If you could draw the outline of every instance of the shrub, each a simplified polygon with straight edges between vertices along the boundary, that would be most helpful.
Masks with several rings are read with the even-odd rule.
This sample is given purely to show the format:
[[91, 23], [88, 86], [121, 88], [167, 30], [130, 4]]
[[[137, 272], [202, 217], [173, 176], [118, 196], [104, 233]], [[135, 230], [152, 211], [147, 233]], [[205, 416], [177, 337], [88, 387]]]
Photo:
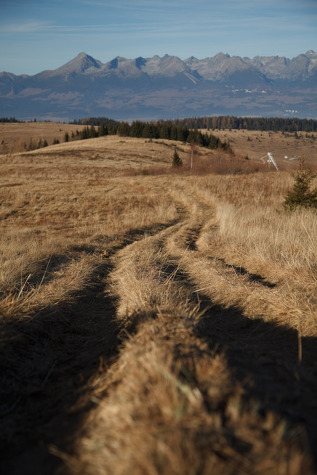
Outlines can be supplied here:
[[289, 191], [285, 197], [284, 204], [284, 208], [288, 210], [293, 210], [299, 206], [306, 208], [317, 208], [317, 187], [312, 190], [310, 188], [311, 183], [316, 176], [308, 169], [302, 169], [296, 174], [293, 189]]
[[183, 163], [180, 157], [179, 156], [178, 152], [175, 149], [173, 156], [172, 166], [174, 167], [178, 167], [182, 165]]

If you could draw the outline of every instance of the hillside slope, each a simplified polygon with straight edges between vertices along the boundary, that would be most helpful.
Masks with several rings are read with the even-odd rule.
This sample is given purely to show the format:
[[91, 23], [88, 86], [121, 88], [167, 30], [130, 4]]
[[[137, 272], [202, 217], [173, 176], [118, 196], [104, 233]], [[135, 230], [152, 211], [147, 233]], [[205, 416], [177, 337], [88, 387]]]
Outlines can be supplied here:
[[[155, 155], [159, 166], [168, 170], [173, 147], [138, 139], [107, 138], [81, 142], [56, 146], [55, 154], [40, 151], [1, 156], [1, 270], [0, 293], [2, 374], [0, 413], [2, 418], [1, 459], [5, 473], [34, 474], [102, 474], [106, 473], [167, 474], [217, 473], [230, 474], [316, 474], [317, 411], [316, 400], [316, 321], [317, 215], [312, 209], [289, 214], [282, 211], [283, 197], [294, 180], [288, 172], [197, 176], [185, 174], [146, 176], [141, 171], [152, 166]], [[137, 173], [136, 163], [143, 160], [142, 169]], [[127, 164], [133, 162], [132, 174]]]

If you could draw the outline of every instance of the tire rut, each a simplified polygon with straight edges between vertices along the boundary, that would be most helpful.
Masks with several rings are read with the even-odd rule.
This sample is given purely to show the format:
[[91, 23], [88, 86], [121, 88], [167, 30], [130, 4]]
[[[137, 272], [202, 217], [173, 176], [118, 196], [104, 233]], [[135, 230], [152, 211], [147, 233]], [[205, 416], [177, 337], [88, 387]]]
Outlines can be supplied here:
[[[231, 372], [232, 379], [238, 385], [242, 385], [245, 393], [243, 404], [249, 404], [252, 400], [257, 407], [257, 413], [265, 419], [271, 411], [288, 422], [286, 434], [301, 446], [301, 437], [308, 436], [311, 452], [316, 458], [317, 432], [317, 408], [312, 396], [317, 390], [313, 375], [314, 362], [316, 357], [315, 338], [302, 337], [300, 342], [304, 360], [299, 362], [298, 356], [299, 340], [297, 328], [289, 328], [278, 315], [292, 311], [292, 302], [286, 300], [284, 289], [274, 283], [269, 282], [261, 275], [250, 273], [243, 267], [238, 267], [229, 263], [223, 258], [214, 256], [201, 247], [201, 239], [204, 232], [217, 231], [213, 218], [214, 210], [213, 203], [208, 203], [197, 196], [190, 196], [179, 188], [170, 195], [183, 207], [180, 221], [146, 240], [131, 245], [139, 248], [141, 256], [145, 254], [147, 245], [152, 246], [151, 268], [158, 271], [155, 285], [170, 293], [169, 298], [155, 298], [146, 302], [143, 308], [135, 307], [131, 313], [127, 323], [136, 335], [148, 319], [153, 320], [158, 312], [167, 310], [180, 299], [189, 314], [203, 312], [204, 316], [199, 318], [194, 331], [200, 340], [206, 342], [211, 352], [224, 352]], [[178, 325], [180, 315], [184, 314], [179, 306], [170, 313], [170, 325]], [[131, 323], [137, 315], [137, 325]], [[296, 432], [301, 436], [297, 439]], [[125, 307], [123, 314], [128, 311]], [[152, 311], [145, 310], [152, 307]]]
[[[317, 430], [317, 408], [312, 396], [317, 390], [313, 375], [314, 362], [316, 358], [316, 338], [303, 337], [300, 342], [303, 358], [300, 362], [298, 358], [299, 342], [298, 330], [284, 325], [284, 320], [277, 326], [278, 318], [274, 304], [283, 308], [286, 297], [279, 286], [269, 282], [261, 275], [249, 273], [245, 268], [229, 264], [222, 258], [212, 256], [200, 251], [199, 240], [208, 220], [203, 218], [207, 203], [198, 202], [199, 211], [195, 225], [184, 224], [178, 231], [167, 239], [164, 245], [166, 252], [171, 259], [176, 259], [178, 270], [188, 278], [187, 289], [192, 285], [192, 296], [196, 293], [202, 309], [207, 309], [198, 326], [198, 334], [207, 342], [212, 350], [216, 348], [224, 350], [234, 377], [244, 385], [247, 399], [255, 398], [260, 402], [259, 411], [264, 414], [270, 409], [284, 418], [294, 427], [304, 427], [307, 432], [311, 448], [311, 452], [316, 458]], [[194, 242], [188, 247], [188, 240], [195, 235]], [[292, 312], [292, 301], [288, 307]]]
[[[304, 389], [300, 382], [294, 386], [294, 369], [298, 370], [296, 363], [289, 368], [290, 361], [281, 350], [281, 341], [285, 341], [288, 350], [293, 344], [294, 334], [256, 317], [248, 319], [239, 306], [221, 306], [209, 294], [197, 290], [197, 277], [192, 268], [204, 264], [209, 272], [210, 259], [203, 260], [197, 242], [206, 223], [203, 215], [204, 207], [196, 203], [199, 213], [193, 215], [189, 204], [180, 221], [159, 232], [125, 246], [113, 258], [114, 269], [110, 276], [113, 292], [118, 298], [118, 318], [124, 330], [121, 335], [123, 344], [118, 360], [105, 379], [100, 392], [108, 395], [92, 415], [92, 431], [87, 428], [84, 437], [98, 441], [99, 452], [87, 452], [79, 437], [75, 452], [81, 454], [89, 469], [87, 473], [94, 473], [92, 458], [101, 452], [100, 461], [104, 471], [109, 472], [116, 466], [119, 473], [127, 473], [133, 469], [142, 474], [144, 465], [150, 473], [187, 473], [189, 462], [193, 473], [208, 473], [211, 467], [218, 473], [253, 473], [253, 465], [260, 466], [269, 452], [271, 460], [278, 460], [279, 470], [286, 475], [288, 469], [280, 457], [281, 453], [299, 457], [299, 469], [311, 474], [303, 421], [305, 416], [304, 406], [298, 403], [298, 393]], [[220, 279], [225, 272], [227, 280], [243, 281], [245, 287], [262, 287], [261, 283], [248, 281], [243, 273], [215, 260], [212, 264], [217, 267], [216, 278]], [[69, 465], [75, 467], [74, 473], [80, 473], [80, 468], [69, 454], [65, 459]], [[173, 447], [174, 453], [157, 451], [158, 446]], [[281, 430], [279, 415], [287, 421], [287, 427]], [[263, 469], [261, 473], [269, 473], [270, 469]], [[261, 358], [254, 358], [260, 353]]]
[[[42, 372], [32, 375], [36, 363], [19, 368], [21, 381], [14, 375], [15, 392], [20, 391], [22, 372], [29, 377], [25, 400], [13, 409], [16, 426], [25, 421], [25, 413], [38, 415], [26, 425], [30, 435], [28, 444], [18, 448], [26, 432], [15, 435], [15, 444], [4, 456], [4, 466], [8, 473], [42, 473], [45, 466], [47, 473], [80, 474], [85, 466], [85, 474], [122, 473], [182, 474], [187, 473], [255, 473], [254, 466], [264, 474], [276, 472], [287, 475], [291, 464], [299, 469], [293, 473], [312, 473], [310, 458], [317, 441], [317, 409], [312, 397], [315, 392], [312, 368], [316, 342], [312, 339], [302, 339], [305, 359], [299, 367], [296, 353], [298, 337], [296, 330], [277, 325], [268, 315], [267, 297], [280, 291], [260, 276], [228, 264], [224, 259], [203, 253], [201, 242], [203, 234], [213, 226], [214, 205], [197, 196], [191, 196], [179, 185], [170, 194], [178, 212], [178, 218], [172, 222], [134, 230], [117, 238], [116, 242], [100, 242], [95, 250], [101, 260], [92, 285], [75, 296], [72, 303], [43, 311], [28, 327], [23, 324], [12, 330], [13, 351], [19, 350], [26, 362], [30, 345], [36, 341], [41, 342], [35, 353], [42, 365]], [[257, 291], [262, 300], [254, 313], [252, 295]], [[38, 400], [44, 396], [57, 413], [55, 418], [45, 402], [38, 406]], [[249, 308], [240, 299], [242, 292], [250, 294]], [[41, 442], [31, 452], [30, 448], [39, 438]], [[31, 468], [29, 472], [20, 470], [27, 465]], [[311, 448], [307, 444], [306, 431]], [[61, 438], [61, 427], [65, 429]]]
[[[51, 446], [65, 447], [73, 445], [72, 438], [82, 423], [82, 418], [97, 405], [94, 401], [95, 379], [109, 371], [119, 357], [123, 324], [116, 317], [116, 300], [107, 292], [109, 276], [114, 269], [113, 260], [120, 251], [152, 235], [159, 234], [165, 229], [177, 225], [177, 220], [171, 223], [135, 229], [108, 242], [100, 241], [97, 246], [77, 247], [68, 251], [68, 255], [51, 256], [48, 264], [43, 267], [45, 271], [44, 278], [36, 277], [37, 281], [31, 282], [35, 285], [39, 281], [42, 286], [53, 284], [56, 272], [61, 272], [62, 266], [71, 263], [70, 253], [74, 252], [77, 260], [86, 255], [95, 256], [96, 269], [90, 277], [91, 284], [69, 295], [67, 301], [43, 308], [33, 308], [31, 314], [22, 319], [8, 321], [5, 326], [4, 341], [1, 346], [2, 359], [1, 363], [2, 373], [7, 376], [2, 381], [0, 396], [0, 416], [2, 424], [7, 430], [2, 432], [1, 439], [2, 468], [8, 473], [28, 473], [32, 474], [52, 473], [64, 466], [60, 458], [52, 454]], [[183, 211], [179, 206], [179, 213]]]

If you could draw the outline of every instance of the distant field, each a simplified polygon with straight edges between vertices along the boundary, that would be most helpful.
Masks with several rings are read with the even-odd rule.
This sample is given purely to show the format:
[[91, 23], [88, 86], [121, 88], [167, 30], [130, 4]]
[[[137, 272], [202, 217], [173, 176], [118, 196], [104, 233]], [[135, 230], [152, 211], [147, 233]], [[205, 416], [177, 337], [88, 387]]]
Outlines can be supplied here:
[[296, 135], [295, 133], [270, 132], [239, 130], [216, 130], [212, 132], [222, 140], [227, 140], [235, 151], [242, 156], [247, 156], [253, 160], [258, 160], [270, 151], [276, 160], [281, 165], [289, 166], [289, 161], [284, 159], [286, 155], [289, 159], [295, 157], [304, 159], [312, 164], [317, 164], [317, 134], [312, 133], [300, 132]]
[[73, 125], [61, 123], [45, 122], [29, 122], [25, 123], [0, 123], [0, 154], [21, 152], [25, 150], [25, 148], [29, 146], [31, 142], [36, 146], [41, 138], [42, 142], [46, 139], [49, 145], [53, 144], [54, 139], [58, 139], [62, 143], [64, 140], [65, 134], [67, 131], [71, 137], [72, 133], [76, 134], [76, 130], [81, 130], [84, 126]]
[[[304, 159], [311, 164], [317, 164], [317, 134], [301, 132], [297, 134], [291, 133], [251, 131], [243, 130], [216, 130], [211, 132], [223, 141], [228, 141], [233, 149], [237, 157], [247, 157], [252, 160], [258, 161], [270, 151], [280, 166], [289, 168], [294, 166], [291, 162], [284, 157], [293, 158], [300, 158]], [[70, 136], [83, 129], [84, 126], [65, 124], [32, 122], [19, 124], [11, 123], [0, 123], [0, 154], [22, 152], [29, 146], [31, 141], [35, 146], [40, 140], [44, 141], [46, 139], [49, 145], [53, 144], [54, 139], [58, 139], [62, 144], [66, 131]], [[157, 151], [154, 147], [151, 152]]]
[[[293, 160], [292, 169], [277, 172], [258, 159], [270, 150], [278, 161], [293, 154], [316, 164], [315, 139], [257, 132], [214, 131], [216, 135], [230, 140], [235, 155], [172, 142], [111, 136], [56, 145], [33, 151], [0, 155], [0, 352], [1, 463], [4, 473], [87, 474], [151, 474], [155, 475], [212, 474], [310, 475], [317, 473], [317, 211], [303, 208], [291, 213], [283, 210], [284, 197], [295, 181], [291, 172], [300, 165]], [[67, 125], [43, 126], [37, 123], [16, 125], [2, 140], [12, 145], [19, 129], [23, 140], [53, 137], [73, 130]], [[171, 169], [172, 157], [176, 149], [185, 168]]]

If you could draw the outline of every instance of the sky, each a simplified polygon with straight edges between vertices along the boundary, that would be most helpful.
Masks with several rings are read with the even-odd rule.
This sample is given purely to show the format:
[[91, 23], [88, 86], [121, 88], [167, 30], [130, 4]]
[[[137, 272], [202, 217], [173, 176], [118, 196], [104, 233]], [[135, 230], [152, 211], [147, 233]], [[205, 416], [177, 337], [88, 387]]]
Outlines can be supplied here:
[[213, 56], [220, 52], [243, 57], [266, 56], [284, 56], [292, 58], [309, 50], [317, 51], [317, 0], [112, 0], [0, 0], [0, 70], [18, 74], [35, 74], [47, 69], [55, 69], [69, 61], [81, 52], [85, 52], [104, 63], [118, 56], [128, 58], [160, 56], [166, 54], [175, 55], [183, 59], [193, 56], [199, 59]]

